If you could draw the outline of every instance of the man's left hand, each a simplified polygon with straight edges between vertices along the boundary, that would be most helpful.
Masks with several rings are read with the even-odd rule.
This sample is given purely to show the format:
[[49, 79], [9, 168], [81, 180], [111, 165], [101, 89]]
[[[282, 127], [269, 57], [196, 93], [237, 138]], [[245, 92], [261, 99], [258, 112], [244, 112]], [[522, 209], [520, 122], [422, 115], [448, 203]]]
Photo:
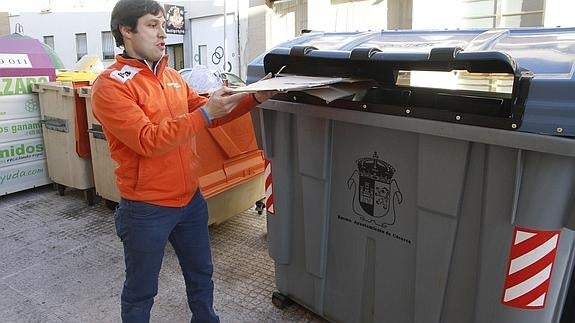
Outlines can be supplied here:
[[[254, 98], [258, 103], [262, 103], [267, 100], [269, 99], [278, 93], [280, 93], [277, 91], [259, 91], [253, 93], [254, 97]], [[272, 73], [269, 73], [261, 79], [259, 81], [268, 79], [272, 77]]]

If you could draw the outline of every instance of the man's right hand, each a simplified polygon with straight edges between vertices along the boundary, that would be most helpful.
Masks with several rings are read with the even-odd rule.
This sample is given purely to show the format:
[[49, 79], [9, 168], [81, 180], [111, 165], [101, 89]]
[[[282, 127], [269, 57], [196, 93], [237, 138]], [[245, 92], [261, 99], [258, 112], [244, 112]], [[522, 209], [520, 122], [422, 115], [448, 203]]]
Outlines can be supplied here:
[[238, 104], [242, 99], [249, 95], [248, 93], [235, 93], [228, 87], [225, 86], [212, 93], [209, 99], [204, 108], [211, 120], [224, 116], [231, 112]]

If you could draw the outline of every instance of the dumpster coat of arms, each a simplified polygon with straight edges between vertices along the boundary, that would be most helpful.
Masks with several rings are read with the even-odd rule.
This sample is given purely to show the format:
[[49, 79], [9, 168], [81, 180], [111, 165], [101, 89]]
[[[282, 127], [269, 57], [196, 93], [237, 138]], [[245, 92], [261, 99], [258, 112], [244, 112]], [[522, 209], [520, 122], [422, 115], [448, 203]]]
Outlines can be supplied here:
[[395, 169], [392, 165], [378, 158], [377, 152], [375, 152], [372, 157], [361, 158], [356, 160], [357, 168], [346, 183], [349, 190], [353, 191], [352, 208], [355, 214], [359, 215], [362, 220], [376, 224], [383, 227], [394, 224], [396, 220], [396, 205], [403, 203], [403, 197], [396, 180], [393, 177]]

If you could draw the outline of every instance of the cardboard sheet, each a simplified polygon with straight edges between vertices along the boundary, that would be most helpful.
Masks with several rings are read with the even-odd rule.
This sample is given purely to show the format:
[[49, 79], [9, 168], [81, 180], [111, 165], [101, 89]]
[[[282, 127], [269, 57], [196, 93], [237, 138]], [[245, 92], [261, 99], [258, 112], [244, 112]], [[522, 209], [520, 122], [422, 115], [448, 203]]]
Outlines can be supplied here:
[[363, 90], [368, 89], [373, 86], [373, 82], [369, 80], [337, 77], [321, 77], [293, 75], [285, 75], [259, 81], [242, 87], [234, 88], [233, 92], [280, 91], [278, 92], [297, 91], [302, 91], [323, 99], [328, 103], [334, 100], [344, 97], [352, 95]]

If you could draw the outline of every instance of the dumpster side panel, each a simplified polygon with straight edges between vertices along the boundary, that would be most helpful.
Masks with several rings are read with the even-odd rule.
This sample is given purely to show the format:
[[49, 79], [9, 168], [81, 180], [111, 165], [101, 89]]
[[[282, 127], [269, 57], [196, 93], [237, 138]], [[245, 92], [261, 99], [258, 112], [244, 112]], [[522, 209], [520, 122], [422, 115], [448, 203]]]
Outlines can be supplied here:
[[[518, 150], [498, 146], [488, 145], [486, 152], [484, 180], [484, 189], [482, 193], [482, 207], [481, 222], [479, 227], [480, 233], [480, 246], [476, 251], [479, 258], [477, 273], [477, 290], [474, 296], [475, 312], [474, 322], [495, 322], [499, 320], [494, 315], [496, 308], [501, 307], [500, 302], [508, 255], [508, 247], [512, 237], [512, 222], [514, 203], [516, 198]], [[458, 303], [457, 299], [449, 301]], [[453, 322], [458, 321], [455, 317]]]
[[542, 229], [557, 229], [562, 227], [572, 206], [572, 199], [575, 195], [575, 158], [568, 158], [561, 156], [528, 151], [523, 154], [523, 173], [521, 179], [521, 183], [517, 211], [517, 219], [516, 224], [520, 226], [534, 227]]
[[45, 148], [42, 138], [42, 129], [40, 119], [40, 111], [37, 94], [30, 94], [30, 82], [47, 82], [47, 76], [25, 78], [21, 77], [5, 77], [1, 78], [5, 88], [0, 93], [0, 195], [7, 194], [50, 183], [47, 169]]
[[37, 137], [16, 142], [6, 142], [4, 143], [0, 142], [0, 167], [9, 167], [18, 164], [40, 160], [45, 160], [45, 155], [44, 146], [41, 137]]
[[[436, 213], [453, 217], [458, 215], [460, 206], [463, 182], [465, 178], [469, 143], [464, 141], [457, 140], [432, 136], [420, 136], [419, 141], [418, 188], [418, 206]], [[440, 187], [437, 183], [441, 183]]]
[[[392, 318], [398, 322], [412, 322], [414, 310], [414, 285], [417, 224], [416, 210], [419, 143], [417, 134], [374, 127], [369, 127], [343, 122], [335, 122], [333, 134], [333, 160], [328, 255], [326, 275], [325, 317], [350, 322], [385, 321]], [[366, 304], [377, 304], [371, 307]]]
[[0, 168], [0, 195], [8, 194], [50, 183], [47, 170], [46, 160], [38, 160], [27, 163], [18, 164], [11, 166]]
[[[511, 307], [502, 303], [514, 229], [521, 225], [539, 230], [561, 229], [572, 211], [574, 158], [483, 143], [371, 126], [367, 118], [365, 124], [344, 122], [335, 109], [328, 119], [312, 114], [295, 114], [263, 109], [267, 155], [272, 157], [276, 214], [268, 217], [268, 234], [270, 254], [276, 263], [276, 282], [280, 291], [329, 320], [348, 322], [557, 322], [573, 261], [573, 233], [561, 234], [544, 309], [528, 310]], [[551, 220], [540, 214], [550, 214]]]
[[325, 247], [328, 220], [329, 186], [328, 172], [331, 166], [331, 128], [329, 120], [304, 116], [297, 116], [297, 140], [299, 172], [302, 179], [302, 191], [305, 233], [305, 241], [316, 241], [320, 243], [306, 245], [306, 271], [320, 278], [324, 278], [325, 260]]
[[551, 318], [551, 322], [569, 322], [570, 317], [572, 317], [574, 304], [568, 297], [568, 293], [573, 293], [573, 289], [565, 287], [573, 284], [573, 273], [575, 254], [575, 232], [569, 229], [563, 229], [560, 234], [559, 245], [552, 274], [550, 287], [547, 301], [550, 306], [553, 306], [553, 310], [549, 312]]
[[[52, 82], [44, 83], [34, 84], [34, 90], [39, 93], [41, 115], [43, 122], [43, 135], [50, 178], [56, 183], [82, 190], [94, 187], [94, 182], [92, 164], [89, 158], [81, 158], [77, 153], [77, 148], [76, 133], [78, 130], [76, 126], [76, 102], [73, 89], [62, 83]], [[86, 119], [81, 121], [86, 124]]]
[[[509, 236], [508, 251], [508, 266], [503, 268], [508, 277], [504, 282], [503, 302], [508, 301], [510, 306], [495, 306], [494, 317], [509, 322], [551, 322], [559, 319], [565, 290], [570, 270], [566, 265], [572, 260], [573, 234], [562, 228], [567, 221], [573, 204], [572, 199], [575, 194], [575, 158], [530, 151], [524, 151], [519, 154], [518, 181], [520, 185], [517, 194], [513, 225], [525, 233], [521, 242]], [[549, 236], [524, 252], [520, 257], [513, 256], [513, 250], [518, 247], [526, 249], [531, 242], [526, 240], [536, 240], [545, 235]], [[508, 286], [508, 280], [514, 283]], [[560, 237], [564, 232], [566, 237]]]
[[[565, 300], [571, 298], [575, 286], [570, 286], [575, 254], [575, 153], [573, 99], [575, 28], [519, 28], [495, 30], [429, 31], [387, 31], [368, 33], [319, 33], [284, 43], [256, 59], [248, 68], [248, 79], [254, 81], [266, 73], [280, 70], [289, 75], [373, 79], [370, 89], [329, 101], [316, 96], [318, 91], [290, 91], [260, 104], [259, 123], [266, 154], [273, 159], [275, 216], [268, 217], [269, 251], [276, 263], [276, 278], [279, 291], [333, 322], [509, 323], [560, 323]], [[457, 72], [457, 83], [433, 76], [427, 84], [418, 84], [419, 72]]]
[[3, 96], [0, 100], [0, 121], [38, 117], [39, 115], [40, 107], [38, 99], [38, 95], [34, 94], [23, 94], [21, 95], [15, 95]]
[[120, 194], [117, 188], [115, 180], [114, 171], [117, 165], [115, 161], [111, 158], [107, 142], [104, 138], [96, 137], [92, 132], [90, 135], [90, 142], [91, 156], [93, 168], [96, 193], [103, 198], [110, 201], [119, 202], [120, 198]]
[[[441, 308], [447, 283], [457, 225], [456, 218], [460, 216], [460, 205], [466, 171], [469, 143], [457, 140], [432, 136], [419, 136], [418, 185], [417, 204], [418, 208], [417, 217], [417, 242], [415, 288], [415, 322], [440, 322]], [[444, 239], [437, 239], [440, 235]]]
[[[274, 197], [279, 197], [280, 203], [275, 203], [275, 213], [268, 216], [268, 230], [278, 233], [268, 239], [269, 252], [276, 265], [276, 283], [280, 291], [285, 294], [293, 295], [294, 299], [316, 312], [321, 312], [323, 304], [323, 279], [325, 268], [327, 235], [328, 167], [330, 144], [329, 134], [330, 130], [329, 122], [316, 118], [296, 118], [291, 114], [265, 111], [263, 117], [268, 119], [267, 124], [272, 125], [266, 148], [266, 157], [271, 159], [274, 182]], [[305, 142], [300, 141], [299, 138], [308, 138], [308, 133], [314, 133], [313, 139]], [[297, 217], [291, 212], [298, 212]], [[293, 280], [300, 283], [293, 285]]]
[[461, 205], [460, 213], [458, 217], [457, 226], [449, 270], [449, 280], [446, 291], [441, 316], [444, 322], [473, 322], [475, 308], [474, 303], [477, 291], [477, 279], [480, 260], [479, 257], [481, 244], [480, 237], [480, 228], [482, 216], [482, 210], [486, 157], [486, 144], [471, 143]]
[[[286, 265], [290, 263], [292, 228], [292, 218], [295, 208], [292, 198], [292, 189], [298, 186], [292, 172], [292, 166], [296, 160], [293, 137], [294, 118], [293, 114], [270, 111], [263, 111], [266, 119], [266, 126], [269, 130], [265, 152], [267, 158], [271, 160], [274, 183], [274, 197], [278, 202], [275, 203], [275, 215], [268, 217], [267, 226], [267, 230], [277, 233], [267, 238], [270, 257], [279, 265]], [[277, 287], [283, 292], [285, 290], [283, 284]], [[282, 274], [276, 275], [276, 279], [282, 280]]]
[[118, 164], [111, 158], [107, 141], [103, 132], [102, 127], [98, 120], [93, 116], [93, 109], [91, 101], [91, 87], [80, 87], [78, 90], [78, 95], [85, 100], [87, 127], [89, 133], [90, 145], [90, 152], [92, 164], [94, 183], [96, 194], [109, 201], [119, 202], [120, 198], [120, 194], [116, 185], [114, 171]]
[[24, 140], [29, 138], [42, 137], [40, 117], [36, 116], [37, 117], [19, 119], [11, 120], [0, 121], [0, 142], [15, 141]]

